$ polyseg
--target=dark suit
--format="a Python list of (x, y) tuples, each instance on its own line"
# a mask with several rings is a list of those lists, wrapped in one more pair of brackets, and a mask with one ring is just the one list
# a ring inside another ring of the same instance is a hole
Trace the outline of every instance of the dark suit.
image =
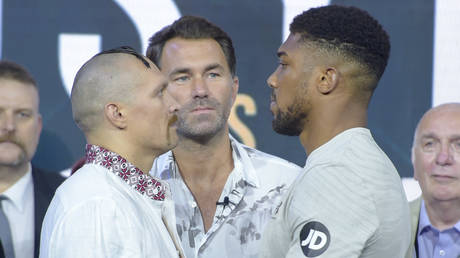
[(34, 224), (35, 222), (34, 245), (34, 257), (38, 258), (39, 254), (40, 237), (42, 222), (48, 207), (51, 200), (54, 195), (56, 188), (63, 182), (65, 178), (60, 175), (56, 173), (49, 173), (39, 169), (35, 167), (32, 167), (32, 174), (34, 190), (34, 209), (35, 217)]

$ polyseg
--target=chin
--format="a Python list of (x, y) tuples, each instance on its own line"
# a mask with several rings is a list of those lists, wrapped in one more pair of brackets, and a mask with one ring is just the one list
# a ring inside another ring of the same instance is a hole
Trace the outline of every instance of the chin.
[(11, 167), (17, 167), (22, 165), (26, 163), (27, 162), (24, 156), (18, 156), (20, 157), (15, 156), (17, 157), (0, 157), (0, 166)]

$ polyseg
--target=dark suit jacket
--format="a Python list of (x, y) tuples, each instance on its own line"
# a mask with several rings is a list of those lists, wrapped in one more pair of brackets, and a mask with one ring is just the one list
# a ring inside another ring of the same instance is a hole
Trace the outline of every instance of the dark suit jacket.
[(42, 222), (50, 202), (54, 195), (56, 188), (63, 182), (65, 178), (60, 175), (56, 173), (46, 172), (37, 168), (32, 165), (32, 173), (34, 192), (35, 225), (34, 242), (34, 257), (38, 258), (39, 254), (40, 237)]

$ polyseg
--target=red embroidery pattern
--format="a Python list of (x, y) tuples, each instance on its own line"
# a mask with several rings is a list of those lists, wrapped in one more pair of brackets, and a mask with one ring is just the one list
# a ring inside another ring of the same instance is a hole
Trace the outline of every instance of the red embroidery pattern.
[(153, 200), (162, 201), (165, 199), (166, 186), (157, 180), (150, 176), (145, 174), (139, 169), (117, 154), (106, 149), (95, 145), (87, 144), (86, 147), (86, 159), (85, 163), (91, 163), (103, 166), (104, 167), (124, 180), (129, 185), (141, 194), (146, 195)]

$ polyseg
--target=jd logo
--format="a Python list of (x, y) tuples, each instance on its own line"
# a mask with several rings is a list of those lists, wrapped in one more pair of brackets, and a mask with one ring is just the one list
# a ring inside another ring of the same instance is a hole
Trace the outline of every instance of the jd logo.
[(300, 233), (300, 246), (305, 256), (310, 257), (315, 257), (320, 255), (326, 251), (330, 243), (330, 235), (328, 229), (322, 224), (319, 222), (313, 221), (304, 225)]

